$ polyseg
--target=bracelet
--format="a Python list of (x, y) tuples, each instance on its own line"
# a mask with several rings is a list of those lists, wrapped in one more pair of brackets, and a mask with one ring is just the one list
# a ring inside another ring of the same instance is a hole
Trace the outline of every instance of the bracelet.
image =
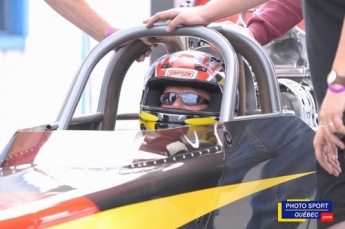
[(336, 93), (340, 93), (345, 91), (345, 86), (343, 86), (340, 88), (336, 88), (330, 85), (328, 85), (328, 88), (331, 92)]
[(108, 37), (114, 33), (115, 31), (115, 29), (114, 28), (110, 26), (108, 29), (106, 36), (107, 37)]

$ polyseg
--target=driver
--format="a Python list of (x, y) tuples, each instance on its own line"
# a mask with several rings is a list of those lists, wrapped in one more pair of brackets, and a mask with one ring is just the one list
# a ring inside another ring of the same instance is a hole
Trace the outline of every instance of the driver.
[[(218, 121), (224, 81), (224, 72), (223, 63), (218, 59), (205, 52), (195, 51), (182, 51), (163, 56), (153, 63), (145, 77), (143, 94), (140, 107), (142, 112), (140, 114), (141, 122), (140, 126), (142, 130), (151, 130), (174, 127), (192, 123), (195, 124), (205, 124), (214, 123)], [(187, 92), (193, 88), (190, 93), (180, 94), (175, 93)]]
[[(140, 128), (143, 130), (160, 130), (153, 132), (146, 132), (146, 143), (141, 148), (141, 150), (157, 153), (167, 156), (186, 151), (195, 150), (199, 148), (190, 144), (184, 144), (188, 140), (186, 136), (193, 137), (196, 133), (204, 143), (214, 143), (214, 139), (210, 133), (213, 129), (206, 124), (213, 124), (218, 121), (221, 102), (224, 79), (224, 72), (223, 63), (218, 59), (205, 52), (195, 51), (181, 51), (175, 53), (166, 55), (158, 59), (150, 68), (145, 78), (143, 94), (140, 107)], [(180, 133), (187, 128), (170, 129), (189, 124), (194, 124), (188, 128), (188, 133)], [(165, 131), (169, 131), (169, 134), (164, 134)], [(155, 134), (159, 134), (159, 136), (151, 136)]]
[[(144, 87), (140, 107), (140, 129), (153, 131), (145, 131), (145, 141), (140, 150), (157, 153), (168, 156), (195, 151), (199, 147), (206, 148), (208, 144), (217, 144), (218, 139), (214, 135), (214, 124), (218, 122), (223, 91), (224, 77), (224, 66), (218, 59), (206, 53), (198, 51), (182, 51), (160, 57), (150, 68), (145, 78)], [(307, 171), (315, 171), (315, 158), (312, 144), (314, 132), (310, 127), (297, 117), (286, 117), (282, 116), (268, 119), (257, 119), (241, 120), (223, 124), (222, 128), (232, 133), (232, 146), (223, 148), (225, 156), (225, 173), (219, 185), (227, 185), (241, 183), (246, 175), (252, 168), (261, 164), (263, 166), (260, 175), (261, 179), (280, 177), (285, 175), (303, 173)], [(250, 198), (252, 213), (246, 228), (297, 228), (300, 223), (280, 223), (277, 219), (277, 207), (280, 202), (289, 199), (310, 199), (315, 188), (315, 177), (310, 175), (288, 182), (283, 183), (254, 194)], [(207, 226), (211, 226), (216, 223), (219, 211), (217, 210), (212, 213)], [(203, 143), (197, 146), (188, 143), (198, 141)], [(188, 141), (191, 135), (196, 135), (194, 141)], [(180, 126), (186, 126), (186, 128), (174, 128)]]

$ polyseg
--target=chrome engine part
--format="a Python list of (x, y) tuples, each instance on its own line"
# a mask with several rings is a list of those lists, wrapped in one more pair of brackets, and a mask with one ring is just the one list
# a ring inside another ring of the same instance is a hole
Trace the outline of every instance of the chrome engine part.
[(317, 113), (316, 106), (314, 98), (312, 94), (312, 87), (303, 81), (299, 83), (290, 79), (282, 78), (278, 78), (278, 80), (280, 87), (283, 112), (288, 113), (293, 113), (298, 116), (304, 121), (311, 127), (317, 127)]

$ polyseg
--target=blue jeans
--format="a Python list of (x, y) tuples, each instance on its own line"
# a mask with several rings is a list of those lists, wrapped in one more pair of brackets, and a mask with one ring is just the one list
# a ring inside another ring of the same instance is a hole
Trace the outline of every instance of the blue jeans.
[[(260, 179), (269, 178), (311, 171), (315, 171), (315, 164), (316, 162), (313, 145), (313, 140), (315, 132), (300, 119), (294, 116), (284, 116), (282, 117), (248, 121), (234, 122), (228, 127), (229, 131), (233, 138), (233, 144), (226, 153), (226, 172), (223, 180), (222, 185), (240, 183), (249, 170), (260, 163), (264, 163), (260, 175)], [(250, 198), (250, 204), (252, 208), (252, 214), (246, 228), (251, 229), (256, 229), (297, 228), (300, 223), (278, 223), (277, 218), (277, 204), (287, 199), (300, 199), (311, 198), (316, 188), (316, 180), (315, 175), (309, 175), (304, 177), (283, 183), (254, 194)]]

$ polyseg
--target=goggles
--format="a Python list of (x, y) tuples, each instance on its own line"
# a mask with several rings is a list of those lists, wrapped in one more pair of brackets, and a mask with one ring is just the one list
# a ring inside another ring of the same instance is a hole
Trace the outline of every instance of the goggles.
[(205, 98), (195, 93), (189, 92), (180, 93), (170, 92), (166, 92), (168, 93), (163, 93), (160, 97), (160, 101), (162, 104), (171, 105), (175, 102), (178, 97), (180, 97), (183, 104), (190, 106), (200, 104), (209, 104), (209, 101)]

